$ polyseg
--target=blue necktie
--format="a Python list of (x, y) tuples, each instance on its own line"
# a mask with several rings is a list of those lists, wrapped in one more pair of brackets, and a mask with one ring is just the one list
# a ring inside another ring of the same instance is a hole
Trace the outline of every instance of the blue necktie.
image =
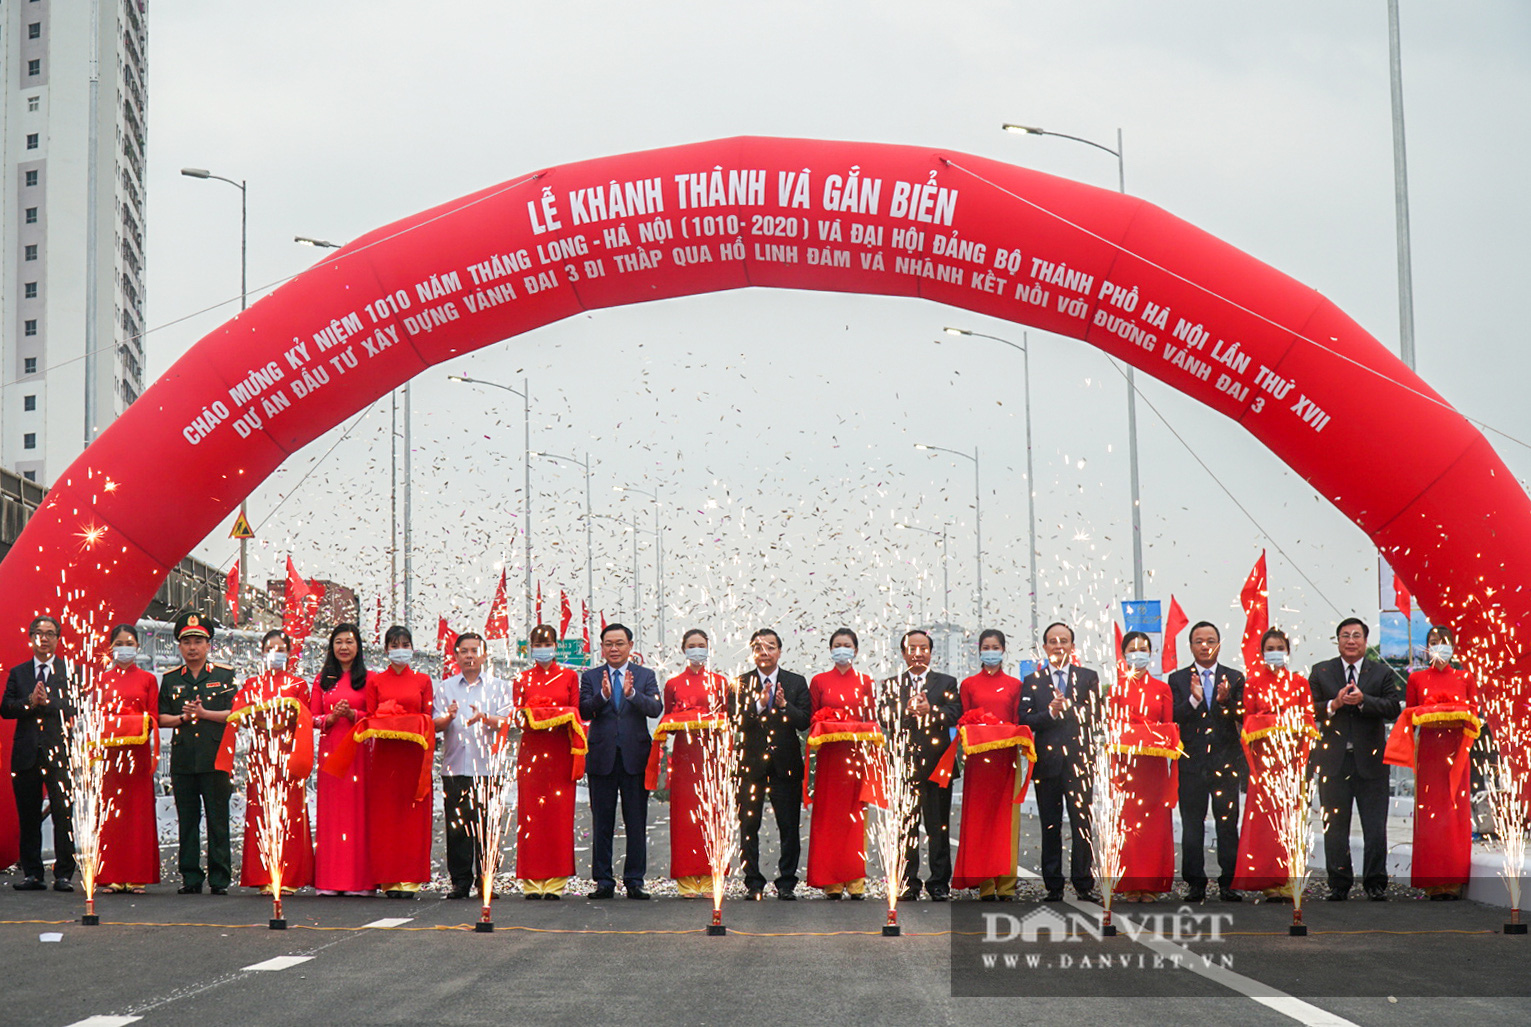
[(1066, 698), (1068, 693), (1068, 683), (1066, 671), (1059, 670), (1055, 672), (1055, 678), (1057, 690)]
[(622, 676), (621, 671), (617, 669), (611, 670), (612, 694), (612, 701), (617, 712), (620, 713), (623, 699)]

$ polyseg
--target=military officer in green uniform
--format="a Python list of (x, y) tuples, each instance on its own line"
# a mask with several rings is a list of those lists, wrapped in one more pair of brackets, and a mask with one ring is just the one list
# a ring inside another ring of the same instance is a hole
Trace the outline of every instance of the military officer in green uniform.
[[(179, 894), (200, 894), (205, 878), (213, 895), (225, 895), (233, 877), (228, 808), (232, 789), (230, 776), (214, 767), (236, 691), (233, 666), (209, 662), (213, 624), (197, 613), (184, 613), (175, 621), (175, 635), (184, 663), (163, 673), (159, 694), (159, 726), (173, 728), (170, 758), (172, 789), (179, 822), (179, 868), (183, 881)], [(208, 850), (206, 874), (201, 866), (200, 824), (204, 814), (207, 822)]]

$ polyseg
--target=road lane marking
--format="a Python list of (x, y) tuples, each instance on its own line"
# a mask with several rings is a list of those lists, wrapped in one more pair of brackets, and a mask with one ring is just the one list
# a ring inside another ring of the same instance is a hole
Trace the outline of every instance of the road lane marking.
[(392, 917), (381, 919), (362, 925), (362, 929), (375, 928), (380, 929), (393, 928), (398, 927), (411, 922), (415, 918), (405, 917)]
[(143, 1019), (139, 1016), (107, 1015), (95, 1015), (68, 1025), (68, 1027), (123, 1027)]
[(243, 967), (242, 971), (280, 971), (303, 963), (311, 960), (313, 956), (279, 956), (254, 964)]

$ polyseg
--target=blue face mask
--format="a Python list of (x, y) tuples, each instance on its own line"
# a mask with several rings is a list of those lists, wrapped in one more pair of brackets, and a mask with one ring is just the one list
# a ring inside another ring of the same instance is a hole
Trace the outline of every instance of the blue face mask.
[(1124, 660), (1127, 666), (1132, 670), (1142, 671), (1147, 669), (1151, 661), (1151, 652), (1143, 650), (1135, 650), (1125, 653)]
[(1002, 663), (1004, 656), (1004, 650), (981, 650), (979, 654), (980, 660), (983, 666), (990, 667), (998, 666)]
[(1281, 669), (1287, 666), (1289, 658), (1289, 654), (1284, 650), (1266, 650), (1263, 655), (1267, 666), (1273, 669)]
[(530, 650), (532, 659), (538, 664), (545, 665), (552, 661), (556, 653), (556, 647), (550, 646), (533, 646)]
[(852, 663), (856, 655), (856, 651), (854, 647), (844, 646), (831, 647), (830, 654), (833, 661), (837, 666), (846, 666)]
[(709, 650), (705, 647), (692, 647), (684, 650), (684, 654), (689, 662), (696, 665), (701, 666), (706, 664), (708, 658)]

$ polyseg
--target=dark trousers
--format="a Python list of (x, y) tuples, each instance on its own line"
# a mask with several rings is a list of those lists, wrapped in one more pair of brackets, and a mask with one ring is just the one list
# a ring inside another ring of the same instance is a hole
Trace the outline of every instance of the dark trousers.
[(1239, 836), (1239, 779), (1236, 771), (1229, 767), (1201, 768), (1182, 769), (1179, 777), (1179, 807), (1182, 823), (1182, 878), (1191, 887), (1204, 889), (1208, 880), (1205, 865), (1205, 821), (1210, 804), (1214, 820), (1220, 889), (1231, 890), (1236, 868)]
[(1068, 813), (1072, 836), (1070, 878), (1077, 893), (1093, 891), (1092, 853), (1090, 809), (1091, 796), (1087, 784), (1069, 772), (1056, 777), (1040, 778), (1034, 781), (1041, 823), (1041, 867), (1044, 886), (1048, 891), (1061, 891), (1065, 882), (1062, 866), (1062, 824), (1065, 808)]
[(1346, 751), (1337, 773), (1320, 777), (1319, 796), (1324, 814), (1324, 845), (1329, 885), (1334, 892), (1347, 893), (1354, 881), (1350, 841), (1352, 803), (1359, 810), (1363, 834), (1363, 886), (1367, 892), (1384, 890), (1389, 882), (1386, 867), (1386, 822), (1389, 800), (1389, 781), (1386, 771), (1371, 779), (1359, 777), (1353, 752)]
[(482, 875), (480, 845), (481, 805), (476, 794), (478, 778), (472, 776), (442, 775), (446, 861), (448, 875), (454, 889), (469, 889)]
[(45, 868), (41, 858), (43, 789), (46, 784), (53, 830), (55, 859), (53, 870), (55, 879), (68, 881), (76, 871), (73, 838), (70, 787), (64, 754), (58, 751), (53, 758), (43, 755), (31, 769), (13, 772), (12, 782), (18, 818), (21, 868), (25, 877), (42, 879)]
[(623, 875), (624, 886), (630, 889), (643, 886), (646, 872), (646, 815), (649, 792), (644, 786), (644, 773), (632, 774), (625, 770), (619, 749), (612, 774), (588, 774), (588, 785), (593, 823), (591, 876), (597, 887), (614, 887), (613, 850), (616, 813), (620, 801), (626, 840), (626, 848)]
[[(221, 770), (198, 773), (172, 773), (171, 782), (179, 829), (179, 871), (186, 886), (199, 887), (206, 881), (211, 888), (228, 888), (232, 881), (232, 863), (229, 824), (229, 804), (232, 791), (230, 776)], [(201, 822), (205, 814), (207, 828), (207, 869), (205, 875), (201, 865)]]
[(740, 787), (738, 802), (741, 830), (742, 867), (747, 890), (762, 891), (767, 882), (760, 869), (759, 836), (765, 801), (769, 797), (780, 839), (780, 849), (775, 886), (779, 891), (793, 891), (799, 882), (797, 874), (801, 851), (800, 826), (802, 803), (802, 781), (800, 777), (781, 775), (769, 775), (763, 778), (742, 780)]
[(920, 861), (919, 850), (919, 827), (923, 822), (928, 839), (928, 863), (930, 875), (924, 883), (931, 896), (948, 893), (951, 875), (950, 832), (951, 789), (926, 780), (919, 783), (919, 805), (906, 842), (906, 857), (903, 877), (905, 888), (917, 894), (922, 883), (918, 873)]

